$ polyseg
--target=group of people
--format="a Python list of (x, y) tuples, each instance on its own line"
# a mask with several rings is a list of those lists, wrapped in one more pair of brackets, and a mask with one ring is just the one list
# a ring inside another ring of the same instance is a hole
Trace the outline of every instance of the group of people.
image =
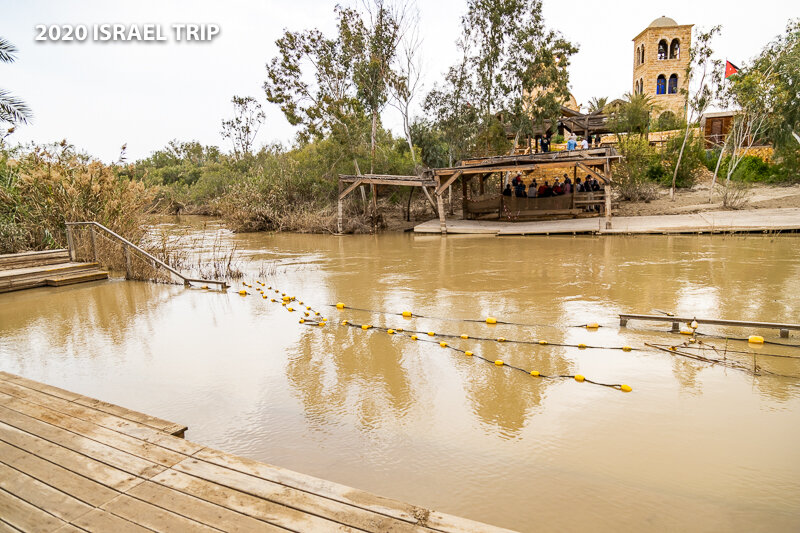
[[(571, 136), (567, 141), (567, 150), (570, 151), (579, 149), (585, 150), (590, 148), (593, 139), (596, 147), (600, 147), (601, 138), (601, 134), (590, 135), (587, 138)], [(549, 152), (551, 140), (549, 133), (548, 135), (542, 136), (539, 142), (541, 152)]]
[(587, 174), (583, 182), (580, 178), (576, 178), (574, 183), (565, 173), (562, 179), (556, 178), (552, 186), (549, 181), (545, 180), (540, 186), (534, 178), (527, 187), (522, 179), (521, 174), (517, 174), (514, 178), (511, 183), (508, 183), (503, 191), (503, 196), (513, 196), (523, 198), (541, 198), (559, 196), (576, 192), (589, 192), (602, 190), (598, 181), (590, 175)]

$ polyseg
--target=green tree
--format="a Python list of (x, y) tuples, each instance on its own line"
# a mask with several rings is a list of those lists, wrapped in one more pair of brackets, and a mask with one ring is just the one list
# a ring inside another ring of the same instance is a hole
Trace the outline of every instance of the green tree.
[(623, 97), (623, 102), (613, 106), (606, 106), (606, 111), (609, 115), (609, 127), (619, 138), (622, 133), (635, 134), (641, 136), (645, 136), (649, 130), (650, 118), (653, 110), (657, 108), (648, 94), (642, 93), (635, 94), (627, 93)]
[(600, 112), (604, 112), (603, 111), (608, 103), (608, 97), (593, 97), (590, 101), (588, 105), (588, 113)]
[[(11, 124), (28, 123), (32, 118), (32, 112), (25, 102), (4, 89), (0, 88), (0, 122), (6, 122)], [(0, 63), (11, 63), (15, 61), (18, 50), (15, 46), (4, 38), (0, 37)]]

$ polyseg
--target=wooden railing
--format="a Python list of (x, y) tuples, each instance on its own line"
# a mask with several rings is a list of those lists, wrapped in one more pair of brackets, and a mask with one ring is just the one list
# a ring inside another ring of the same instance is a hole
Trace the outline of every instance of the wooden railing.
[(153, 268), (163, 268), (181, 280), (186, 287), (192, 284), (213, 284), (224, 290), (229, 287), (225, 281), (197, 279), (188, 277), (113, 231), (99, 223), (94, 221), (84, 222), (66, 222), (66, 228), (68, 248), (71, 261), (77, 261), (77, 251), (73, 231), (73, 227), (89, 227), (91, 251), (94, 261), (97, 261), (97, 251), (95, 231), (98, 230), (104, 233), (112, 239), (122, 244), (125, 262), (126, 278), (131, 278), (132, 271), (131, 258), (132, 251), (139, 253), (146, 258)]

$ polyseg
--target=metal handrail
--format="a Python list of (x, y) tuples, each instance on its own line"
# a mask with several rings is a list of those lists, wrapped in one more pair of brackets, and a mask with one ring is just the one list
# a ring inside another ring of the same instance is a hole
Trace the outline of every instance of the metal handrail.
[[(129, 264), (128, 248), (132, 248), (151, 260), (154, 264), (162, 267), (181, 279), (186, 287), (193, 283), (217, 284), (223, 289), (228, 288), (227, 282), (221, 281), (190, 278), (178, 271), (110, 229), (95, 221), (87, 221), (83, 222), (65, 222), (67, 229), (67, 238), (70, 257), (72, 261), (76, 261), (76, 255), (72, 233), (72, 226), (90, 226), (97, 227), (125, 245), (126, 260)], [(96, 249), (94, 246), (94, 233), (91, 233), (94, 257), (96, 261)]]

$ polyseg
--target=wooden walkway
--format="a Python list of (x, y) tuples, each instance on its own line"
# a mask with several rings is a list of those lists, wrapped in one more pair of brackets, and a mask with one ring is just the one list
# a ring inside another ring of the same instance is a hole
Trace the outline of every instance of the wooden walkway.
[[(800, 230), (800, 208), (781, 208), (732, 211), (711, 211), (692, 214), (624, 217), (615, 217), (612, 228), (605, 228), (597, 218), (584, 218), (522, 222), (508, 222), (493, 220), (447, 220), (447, 233), (460, 234), (488, 234), (501, 236), (522, 235), (579, 234), (673, 234), (694, 233), (767, 232), (794, 231)], [(440, 233), (439, 220), (431, 220), (415, 226), (414, 233)]]
[(58, 286), (107, 279), (108, 273), (100, 268), (97, 262), (76, 262), (70, 261), (68, 250), (48, 250), (50, 251), (26, 252), (15, 254), (0, 255), (0, 293), (45, 286)]
[(406, 504), (298, 473), (224, 453), (180, 438), (186, 427), (0, 371), (0, 532), (25, 531), (69, 533), (83, 531), (141, 532), (146, 531), (335, 531), (428, 532), (505, 531), (491, 526)]

